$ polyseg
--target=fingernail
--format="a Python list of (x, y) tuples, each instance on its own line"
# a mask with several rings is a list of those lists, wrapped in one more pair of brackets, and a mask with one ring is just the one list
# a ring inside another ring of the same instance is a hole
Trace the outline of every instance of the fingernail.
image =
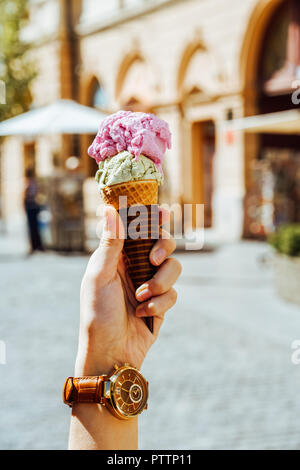
[(146, 311), (144, 307), (142, 306), (138, 307), (137, 306), (136, 312), (136, 316), (141, 317), (145, 316), (146, 315)]
[(148, 285), (143, 284), (143, 285), (139, 287), (136, 291), (136, 297), (137, 299), (142, 301), (150, 297), (151, 297), (151, 292), (148, 286)]
[(155, 264), (159, 265), (166, 257), (166, 252), (163, 248), (159, 248), (152, 254), (152, 258)]

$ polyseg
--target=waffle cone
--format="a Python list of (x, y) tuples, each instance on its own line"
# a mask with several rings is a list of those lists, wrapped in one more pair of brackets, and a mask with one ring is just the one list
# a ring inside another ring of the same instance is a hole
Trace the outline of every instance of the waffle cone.
[(114, 206), (116, 210), (119, 210), (119, 196), (127, 196), (127, 207), (130, 207), (135, 204), (140, 205), (146, 205), (157, 204), (158, 200), (158, 184), (156, 180), (139, 180), (135, 181), (132, 181), (121, 183), (106, 187), (102, 189), (102, 196), (105, 203)]
[[(119, 212), (122, 218), (127, 235), (124, 242), (124, 254), (128, 273), (135, 289), (153, 277), (157, 268), (150, 263), (149, 258), (150, 252), (157, 239), (159, 238), (159, 211), (157, 203), (158, 201), (158, 184), (156, 180), (138, 180), (105, 187), (102, 191), (102, 196), (105, 203), (114, 206)], [(139, 238), (133, 239), (130, 235), (130, 223), (138, 217), (139, 219)], [(123, 208), (118, 197), (127, 196), (127, 207)], [(146, 322), (151, 332), (153, 332), (153, 318), (148, 317)], [(129, 216), (126, 209), (135, 205), (135, 215)]]

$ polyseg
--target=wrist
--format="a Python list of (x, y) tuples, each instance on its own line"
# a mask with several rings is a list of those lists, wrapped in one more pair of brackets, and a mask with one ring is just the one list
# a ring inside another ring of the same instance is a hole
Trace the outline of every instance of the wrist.
[(82, 376), (92, 376), (109, 375), (111, 372), (116, 361), (113, 357), (103, 350), (99, 348), (96, 349), (94, 342), (92, 342), (88, 335), (85, 335), (81, 333), (79, 338), (79, 342), (78, 349), (75, 364), (75, 376), (79, 377)]
[(111, 372), (115, 363), (114, 361), (111, 361), (107, 358), (106, 360), (102, 359), (95, 361), (94, 358), (89, 355), (79, 352), (78, 353), (76, 358), (75, 367), (75, 376), (79, 377), (84, 376), (92, 376), (109, 375)]
[(78, 377), (87, 376), (91, 376), (110, 375), (113, 370), (115, 365), (121, 366), (126, 363), (140, 370), (142, 364), (137, 361), (131, 360), (127, 357), (117, 359), (116, 357), (104, 356), (97, 358), (97, 360), (91, 355), (84, 352), (78, 351), (75, 364), (75, 376)]
[(75, 366), (75, 376), (87, 376), (108, 375), (112, 372), (115, 365), (121, 366), (127, 363), (136, 368), (140, 369), (142, 365), (144, 357), (140, 354), (134, 354), (128, 347), (117, 348), (108, 344), (103, 344), (103, 339), (94, 334), (83, 329), (80, 331), (78, 348)]
[(126, 420), (137, 417), (143, 411), (147, 409), (148, 391), (148, 382), (138, 369), (127, 364), (114, 367), (108, 376), (102, 375), (98, 370), (87, 368), (85, 363), (82, 368), (78, 360), (76, 368), (76, 373), (77, 377), (68, 377), (65, 382), (63, 390), (63, 401), (70, 406), (86, 404), (98, 404), (102, 405), (115, 417), (121, 420)]

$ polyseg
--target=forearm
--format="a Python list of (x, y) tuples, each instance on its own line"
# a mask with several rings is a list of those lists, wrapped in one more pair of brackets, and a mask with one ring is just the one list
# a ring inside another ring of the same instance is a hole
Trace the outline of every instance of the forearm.
[[(138, 446), (138, 417), (127, 420), (121, 420), (112, 415), (108, 409), (102, 405), (94, 403), (74, 403), (72, 409), (72, 413), (69, 438), (69, 450), (135, 450)], [(107, 358), (107, 363), (103, 360), (96, 366), (95, 359), (91, 353), (84, 353), (80, 352), (77, 356), (75, 368), (75, 377), (90, 376), (95, 376), (105, 374), (109, 374), (113, 368), (114, 362)], [(86, 342), (82, 335), (80, 338), (81, 347)], [(92, 348), (87, 347), (86, 351)]]
[(73, 404), (70, 429), (69, 446), (69, 450), (136, 450), (138, 445), (138, 418), (132, 418), (129, 420), (123, 421), (113, 416), (106, 408), (101, 405), (87, 403)]
[[(69, 449), (120, 450), (135, 450), (138, 445), (138, 420), (137, 415), (146, 409), (148, 396), (148, 383), (139, 371), (149, 349), (158, 336), (166, 311), (172, 307), (176, 300), (176, 293), (172, 286), (181, 272), (180, 265), (176, 259), (167, 257), (175, 250), (174, 240), (162, 239), (157, 242), (153, 250), (163, 252), (156, 261), (150, 257), (150, 261), (159, 267), (153, 280), (147, 281), (146, 288), (133, 292), (122, 253), (124, 242), (123, 238), (116, 238), (113, 228), (122, 224), (118, 214), (111, 206), (107, 206), (102, 237), (98, 248), (90, 258), (81, 286), (81, 310), (79, 346), (74, 375), (78, 379), (75, 386), (73, 381), (65, 381), (70, 393), (67, 400), (64, 388), (64, 402), (73, 404), (69, 443)], [(73, 387), (78, 386), (78, 380), (81, 385), (86, 387), (87, 394), (92, 393), (91, 402), (104, 398), (117, 416), (130, 418), (127, 420), (117, 419), (108, 408), (96, 403), (79, 403), (72, 399)], [(98, 385), (98, 379), (90, 381), (92, 377), (104, 376), (108, 376), (110, 383), (106, 383), (104, 396)], [(146, 316), (155, 317), (154, 332), (150, 332), (144, 321)], [(91, 377), (86, 380), (82, 377)]]

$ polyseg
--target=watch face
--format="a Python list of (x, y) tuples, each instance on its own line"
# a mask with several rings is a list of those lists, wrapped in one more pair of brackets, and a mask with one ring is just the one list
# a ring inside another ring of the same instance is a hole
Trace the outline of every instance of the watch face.
[(143, 411), (147, 402), (148, 396), (148, 388), (147, 383), (141, 374), (135, 369), (127, 366), (119, 368), (111, 379), (113, 385), (111, 397), (113, 406), (120, 415), (124, 417), (128, 417), (137, 415)]

